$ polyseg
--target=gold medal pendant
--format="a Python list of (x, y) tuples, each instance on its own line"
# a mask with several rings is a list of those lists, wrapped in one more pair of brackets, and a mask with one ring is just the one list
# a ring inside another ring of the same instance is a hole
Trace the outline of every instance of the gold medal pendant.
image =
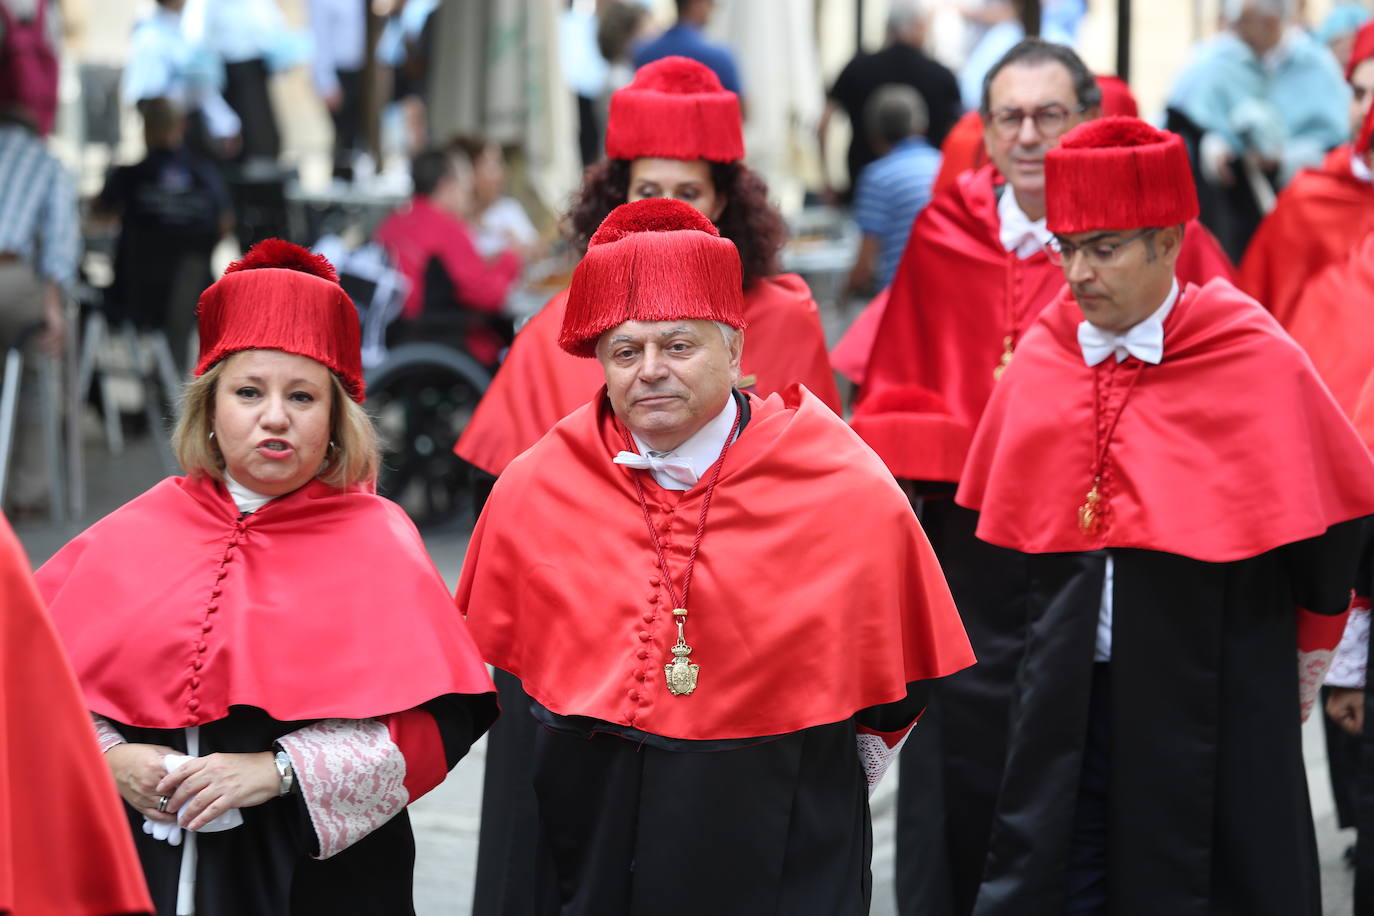
[(1084, 503), (1078, 510), (1078, 524), (1081, 532), (1088, 535), (1095, 534), (1100, 527), (1102, 518), (1101, 506), (1102, 498), (1099, 484), (1101, 479), (1095, 479), (1093, 486), (1086, 494)]
[(1004, 350), (1000, 357), (999, 365), (993, 369), (994, 381), (1000, 380), (1012, 360), (1014, 353), (1014, 338), (1009, 335), (1004, 337)]
[(670, 649), (675, 659), (664, 666), (666, 682), (669, 692), (675, 696), (688, 696), (696, 689), (699, 671), (699, 665), (690, 662), (691, 647), (685, 642), (684, 625), (687, 612), (684, 608), (673, 609), (673, 614), (677, 618), (678, 636), (676, 644)]

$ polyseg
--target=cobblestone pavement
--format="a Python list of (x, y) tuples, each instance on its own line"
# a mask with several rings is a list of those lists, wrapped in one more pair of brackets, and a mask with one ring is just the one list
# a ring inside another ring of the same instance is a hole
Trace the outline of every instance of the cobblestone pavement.
[[(440, 787), (414, 804), (411, 810), (417, 841), (416, 902), (418, 916), (460, 916), (470, 913), (486, 743), (480, 741)], [(82, 528), (154, 483), (161, 476), (157, 457), (146, 439), (135, 439), (121, 458), (111, 459), (98, 442), (87, 447), (88, 513), (83, 522), (60, 525), (40, 522), (21, 523), (14, 526), (35, 564), (42, 562)], [(1304, 728), (1304, 747), (1320, 851), (1326, 916), (1347, 916), (1352, 913), (1351, 878), (1342, 861), (1342, 852), (1353, 840), (1353, 831), (1338, 831), (1325, 765), (1325, 751), (1316, 715)], [(896, 916), (892, 893), (892, 808), (895, 797), (895, 767), (873, 798), (875, 851), (874, 858), (875, 898), (872, 916)], [(467, 539), (462, 532), (427, 534), (425, 543), (450, 586), (455, 585)], [(911, 740), (919, 740), (919, 729)]]

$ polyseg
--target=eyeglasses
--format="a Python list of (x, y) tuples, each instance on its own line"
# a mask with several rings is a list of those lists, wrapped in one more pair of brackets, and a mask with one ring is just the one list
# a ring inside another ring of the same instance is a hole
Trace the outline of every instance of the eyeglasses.
[(1115, 242), (1095, 241), (1079, 246), (1061, 241), (1057, 236), (1050, 239), (1044, 247), (1047, 255), (1052, 264), (1059, 266), (1072, 263), (1075, 257), (1080, 254), (1091, 268), (1102, 268), (1114, 266), (1120, 261), (1122, 249), (1138, 240), (1149, 237), (1158, 231), (1158, 227), (1143, 230), (1125, 239)]
[(1087, 107), (1080, 105), (1070, 108), (1057, 103), (1042, 106), (1030, 112), (1017, 108), (1004, 108), (989, 112), (986, 119), (993, 129), (994, 133), (1005, 139), (1015, 136), (1021, 129), (1022, 125), (1027, 118), (1033, 119), (1037, 132), (1044, 137), (1056, 137), (1067, 129), (1071, 115), (1084, 112)]

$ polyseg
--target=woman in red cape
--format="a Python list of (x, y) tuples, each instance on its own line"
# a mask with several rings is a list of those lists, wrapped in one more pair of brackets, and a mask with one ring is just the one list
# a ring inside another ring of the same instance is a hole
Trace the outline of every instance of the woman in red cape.
[(0, 785), (0, 913), (28, 916), (117, 916), (152, 913), (152, 906), (121, 808), (95, 742), (90, 720), (71, 669), (34, 585), (22, 549), (6, 521), (0, 515), (0, 592), (4, 601), (0, 621)]
[(200, 356), (173, 440), (186, 476), (163, 481), (78, 536), (39, 570), (37, 580), (70, 655), (126, 811), (159, 915), (288, 916), (305, 913), (411, 914), (414, 844), (405, 807), (440, 782), (496, 716), (493, 688), (465, 626), (453, 615), (444, 584), (403, 510), (372, 492), (378, 458), (375, 432), (360, 405), (363, 392), (357, 312), (324, 259), (277, 239), (260, 243), (202, 295), (199, 307)]

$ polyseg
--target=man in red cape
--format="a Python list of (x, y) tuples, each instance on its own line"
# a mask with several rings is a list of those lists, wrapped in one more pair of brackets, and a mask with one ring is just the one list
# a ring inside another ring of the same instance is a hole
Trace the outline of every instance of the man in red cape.
[[(915, 746), (904, 756), (899, 787), (942, 783), (965, 802), (962, 811), (945, 813), (940, 794), (899, 799), (897, 893), (902, 912), (967, 914), (976, 891), (993, 801), (1002, 772), (1004, 735), (986, 723), (1005, 720), (1010, 697), (1007, 686), (1020, 656), (1021, 636), (1004, 622), (1017, 616), (1019, 561), (974, 539), (975, 517), (949, 499), (961, 475), (968, 445), (986, 402), (1026, 329), (1063, 284), (1063, 276), (1045, 254), (1043, 157), (1067, 128), (1098, 115), (1102, 91), (1080, 59), (1067, 48), (1030, 38), (1013, 48), (989, 73), (982, 117), (992, 165), (961, 176), (955, 189), (937, 196), (917, 220), (894, 282), (851, 424), (898, 478), (910, 480), (925, 499), (921, 518), (948, 578), (980, 664), (942, 685), (926, 720), (942, 739)], [(1209, 233), (1194, 221), (1189, 226), (1180, 276), (1198, 282), (1229, 272), (1229, 263)], [(942, 832), (925, 829), (932, 822), (945, 825)], [(917, 810), (915, 803), (934, 804), (933, 810)]]
[(0, 891), (0, 913), (22, 916), (110, 916), (151, 913), (153, 908), (114, 785), (96, 744), (94, 731), (74, 677), (31, 578), (24, 553), (5, 519), (0, 515), (0, 727)]
[(1289, 328), (1306, 282), (1327, 265), (1344, 257), (1354, 244), (1374, 229), (1374, 187), (1367, 153), (1355, 154), (1353, 147), (1374, 90), (1374, 23), (1368, 23), (1358, 32), (1346, 70), (1347, 80), (1352, 88), (1351, 117), (1352, 143), (1339, 146), (1329, 152), (1320, 167), (1301, 170), (1280, 194), (1275, 208), (1261, 223), (1248, 246), (1238, 272), (1237, 285), (1268, 308), (1285, 327)]
[(1323, 910), (1299, 729), (1344, 621), (1368, 515), (1374, 512), (1374, 462), (1302, 352), (1260, 305), (1221, 279), (1199, 287), (1175, 279), (1185, 223), (1198, 213), (1184, 142), (1135, 119), (1113, 117), (1072, 130), (1046, 159), (1047, 219), (1069, 287), (1038, 318), (988, 405), (965, 466), (957, 501), (979, 513), (977, 537), (1021, 558), (1025, 572), (1019, 603), (1025, 647), (1015, 674), (1008, 755), (974, 913), (981, 914), (1237, 912), (1258, 916), (1316, 916)]
[(904, 496), (879, 461), (825, 404), (798, 386), (764, 399), (737, 390), (745, 323), (738, 252), (702, 214), (678, 200), (647, 200), (620, 206), (601, 224), (573, 278), (559, 341), (568, 353), (600, 361), (606, 385), (505, 470), (473, 534), (456, 598), (488, 663), (518, 676), (532, 700), (528, 711), (544, 726), (535, 737), (533, 769), (543, 839), (552, 853), (562, 914), (727, 912), (825, 915), (866, 912), (871, 893), (868, 788), (877, 782), (924, 705), (925, 683), (974, 661), (940, 571)]
[[(454, 448), (456, 455), (496, 477), (513, 458), (528, 448), (564, 416), (583, 404), (603, 381), (594, 364), (564, 354), (556, 343), (567, 302), (567, 291), (558, 294), (520, 330), (507, 357)], [(658, 158), (733, 164), (744, 157), (744, 147), (738, 102), (703, 65), (680, 58), (667, 58), (641, 67), (634, 82), (614, 94), (606, 139), (608, 158), (618, 161)], [(746, 279), (745, 313), (752, 329), (744, 363), (746, 385), (764, 396), (800, 382), (838, 412), (840, 404), (816, 305), (805, 282), (794, 273)]]

